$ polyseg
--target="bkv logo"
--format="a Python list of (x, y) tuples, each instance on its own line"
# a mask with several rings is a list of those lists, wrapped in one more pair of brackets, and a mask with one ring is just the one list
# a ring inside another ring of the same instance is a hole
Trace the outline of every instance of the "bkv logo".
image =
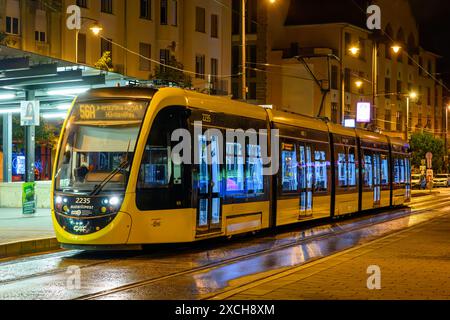
[(81, 9), (79, 6), (75, 5), (70, 5), (69, 7), (68, 5), (66, 12), (68, 15), (66, 22), (66, 25), (69, 30), (80, 30), (81, 28)]

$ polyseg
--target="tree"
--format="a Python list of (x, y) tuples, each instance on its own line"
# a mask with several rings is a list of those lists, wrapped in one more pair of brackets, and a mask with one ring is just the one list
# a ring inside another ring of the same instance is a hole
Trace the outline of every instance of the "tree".
[[(35, 126), (35, 140), (37, 144), (46, 145), (53, 147), (57, 145), (59, 134), (59, 129), (54, 125), (48, 123), (45, 119), (41, 118), (40, 121), (40, 126)], [(25, 131), (20, 122), (20, 116), (13, 116), (13, 124), (14, 128), (13, 133), (13, 139), (20, 149), (22, 149), (25, 138), (25, 134), (24, 136)]]
[(182, 63), (178, 62), (175, 56), (171, 55), (169, 60), (168, 65), (175, 68), (165, 67), (167, 66), (158, 65), (155, 69), (154, 74), (150, 79), (160, 81), (167, 83), (171, 82), (176, 84), (178, 86), (184, 88), (188, 88), (192, 87), (192, 78), (188, 75), (183, 72), (184, 66)]
[(111, 57), (111, 52), (109, 51), (105, 51), (102, 56), (95, 64), (95, 68), (99, 69), (104, 71), (113, 72), (114, 70)]
[(432, 134), (428, 133), (416, 133), (412, 135), (410, 143), (412, 152), (412, 165), (416, 167), (420, 167), (422, 160), (426, 159), (426, 154), (430, 151), (433, 155), (433, 168), (436, 172), (440, 172), (443, 168), (444, 164), (444, 156), (445, 150), (444, 143), (440, 138), (435, 138)]

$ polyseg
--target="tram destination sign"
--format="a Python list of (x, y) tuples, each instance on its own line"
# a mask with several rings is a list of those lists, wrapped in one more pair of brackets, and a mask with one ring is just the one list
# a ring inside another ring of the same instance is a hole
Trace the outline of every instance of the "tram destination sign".
[(76, 107), (74, 115), (78, 120), (85, 121), (140, 121), (144, 118), (148, 103), (144, 102), (112, 102), (110, 103), (79, 103), (77, 109)]

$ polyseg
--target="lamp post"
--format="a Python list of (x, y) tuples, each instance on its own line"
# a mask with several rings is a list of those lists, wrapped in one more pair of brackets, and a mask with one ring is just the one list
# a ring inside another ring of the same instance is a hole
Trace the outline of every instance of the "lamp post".
[[(82, 22), (84, 20), (82, 19), (91, 21), (94, 23), (90, 28), (93, 34), (97, 36), (103, 29), (103, 28), (99, 23), (97, 20), (91, 18), (85, 17), (81, 17)], [(78, 63), (79, 54), (78, 53), (79, 41), (79, 37), (80, 29), (76, 29), (76, 34), (75, 47), (76, 45), (75, 52), (75, 63)]]
[(409, 141), (409, 124), (410, 104), (410, 100), (418, 98), (417, 97), (417, 93), (415, 92), (410, 92), (407, 96), (407, 103), (406, 120), (406, 133), (405, 137), (406, 141)]
[(242, 63), (242, 98), (245, 102), (247, 98), (247, 85), (246, 64), (246, 0), (242, 0)]

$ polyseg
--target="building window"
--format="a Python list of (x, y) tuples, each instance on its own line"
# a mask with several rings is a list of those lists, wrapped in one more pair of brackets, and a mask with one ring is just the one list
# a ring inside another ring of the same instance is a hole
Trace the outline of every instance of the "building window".
[(418, 125), (417, 123), (418, 127), (422, 127), (423, 124), (422, 119), (422, 115), (423, 114), (419, 113), (418, 118)]
[(346, 68), (344, 74), (345, 90), (346, 92), (350, 92), (351, 90), (351, 73), (350, 69)]
[(106, 52), (110, 52), (110, 56), (112, 60), (112, 39), (103, 39), (102, 37), (101, 42), (101, 56), (103, 56)]
[(392, 122), (391, 115), (391, 110), (385, 110), (385, 130), (387, 131), (391, 131), (391, 120)]
[(152, 10), (152, 4), (151, 0), (140, 0), (140, 18), (144, 19), (151, 20)]
[(163, 25), (167, 25), (168, 23), (168, 0), (160, 0), (160, 24)]
[(19, 35), (19, 19), (14, 17), (11, 17), (7, 16), (6, 19), (6, 33), (10, 34)]
[(336, 90), (338, 89), (338, 66), (333, 65), (331, 68), (331, 89)]
[(196, 69), (196, 78), (201, 79), (205, 79), (205, 55), (197, 55), (196, 58), (196, 65), (195, 63)]
[(391, 89), (391, 83), (390, 78), (385, 78), (385, 97), (388, 98), (390, 97)]
[(101, 0), (101, 12), (106, 13), (112, 14), (113, 12), (113, 5), (112, 0)]
[(431, 106), (432, 102), (432, 99), (431, 88), (428, 87), (427, 90), (427, 102), (428, 104), (426, 105)]
[(196, 31), (198, 32), (205, 33), (206, 31), (206, 22), (205, 20), (206, 12), (205, 8), (197, 7), (196, 8)]
[(81, 32), (78, 36), (78, 63), (86, 63), (86, 34), (82, 33)]
[(35, 31), (35, 39), (37, 42), (41, 42), (45, 43), (46, 41), (46, 34), (45, 32)]
[[(147, 60), (151, 58), (151, 45), (146, 43), (140, 43), (139, 46), (139, 52), (141, 56), (140, 58), (139, 69), (142, 71), (151, 71), (151, 63), (149, 60)], [(147, 59), (144, 58), (149, 58)]]
[(87, 0), (77, 0), (76, 2), (77, 6), (84, 8), (87, 8)]
[(334, 123), (338, 123), (338, 104), (336, 103), (331, 103), (331, 122)]
[(172, 0), (172, 4), (171, 8), (172, 14), (172, 26), (177, 26), (178, 24), (178, 4), (177, 0)]
[(361, 60), (365, 60), (366, 54), (366, 44), (365, 39), (361, 38), (359, 38), (359, 49), (360, 47), (359, 58)]
[(211, 37), (214, 38), (218, 38), (218, 25), (219, 19), (218, 15), (213, 14), (212, 16), (211, 14)]
[(170, 61), (170, 53), (169, 49), (161, 49), (160, 52), (160, 63), (162, 64), (160, 67), (162, 72), (165, 72), (166, 69), (164, 65), (169, 65)]
[(344, 38), (345, 38), (344, 42), (345, 40), (345, 54), (347, 55), (349, 52), (351, 45), (351, 34), (346, 32)]
[(37, 9), (36, 11), (35, 20), (35, 41), (45, 43), (47, 40), (46, 34), (47, 28), (47, 16), (45, 11)]

